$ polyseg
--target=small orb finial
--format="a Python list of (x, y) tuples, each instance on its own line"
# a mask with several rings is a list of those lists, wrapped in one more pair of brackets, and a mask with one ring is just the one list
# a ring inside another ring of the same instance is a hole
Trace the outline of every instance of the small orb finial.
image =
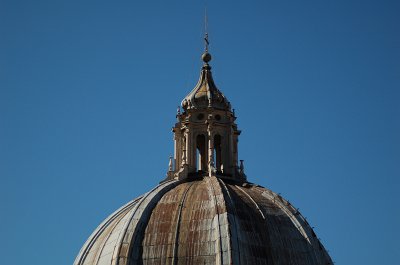
[(203, 62), (207, 63), (212, 60), (211, 54), (206, 51), (206, 52), (202, 54), (202, 58)]

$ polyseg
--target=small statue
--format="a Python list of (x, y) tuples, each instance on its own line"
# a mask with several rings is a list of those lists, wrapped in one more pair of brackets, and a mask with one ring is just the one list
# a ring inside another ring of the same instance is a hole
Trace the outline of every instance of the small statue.
[(171, 172), (173, 171), (173, 159), (172, 161), (173, 157), (171, 155), (169, 158), (168, 171)]
[(244, 174), (244, 160), (240, 160), (240, 166), (239, 170), (240, 174)]

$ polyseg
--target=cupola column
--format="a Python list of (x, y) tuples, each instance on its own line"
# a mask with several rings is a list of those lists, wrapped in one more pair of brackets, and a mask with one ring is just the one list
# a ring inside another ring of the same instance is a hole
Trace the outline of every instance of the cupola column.
[(196, 157), (195, 159), (196, 151), (195, 142), (193, 138), (193, 131), (188, 128), (185, 129), (186, 145), (186, 149), (187, 163), (189, 166), (189, 172), (191, 172), (195, 170), (196, 168)]
[(234, 130), (232, 136), (232, 143), (231, 143), (233, 148), (232, 151), (232, 156), (233, 162), (234, 172), (236, 172), (238, 167), (238, 136), (240, 135), (240, 131)]
[(173, 129), (174, 135), (174, 171), (178, 171), (182, 163), (182, 135), (180, 130), (178, 129), (180, 128), (175, 128)]
[(215, 165), (214, 150), (214, 142), (213, 127), (212, 123), (209, 123), (208, 126), (207, 130), (208, 136), (208, 144), (209, 148), (208, 157), (208, 168), (209, 176), (212, 176), (216, 171)]
[(186, 138), (186, 134), (184, 134), (182, 139), (181, 148), (182, 146), (181, 153), (181, 157), (182, 163), (181, 161), (181, 166), (186, 165), (187, 165), (187, 153)]

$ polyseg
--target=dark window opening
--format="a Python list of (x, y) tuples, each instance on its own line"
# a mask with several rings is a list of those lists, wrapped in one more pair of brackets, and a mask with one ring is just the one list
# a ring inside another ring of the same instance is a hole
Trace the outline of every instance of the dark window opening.
[(198, 135), (196, 139), (196, 146), (197, 152), (196, 150), (196, 155), (198, 166), (198, 171), (207, 171), (206, 150), (206, 140), (204, 135)]

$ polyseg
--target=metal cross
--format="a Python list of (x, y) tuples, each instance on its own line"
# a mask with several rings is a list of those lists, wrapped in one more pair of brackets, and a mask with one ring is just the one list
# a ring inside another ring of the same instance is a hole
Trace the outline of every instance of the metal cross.
[(209, 41), (208, 36), (208, 21), (207, 12), (207, 8), (205, 8), (205, 25), (204, 23), (205, 29), (205, 38), (204, 36), (205, 44), (205, 52), (208, 52)]

